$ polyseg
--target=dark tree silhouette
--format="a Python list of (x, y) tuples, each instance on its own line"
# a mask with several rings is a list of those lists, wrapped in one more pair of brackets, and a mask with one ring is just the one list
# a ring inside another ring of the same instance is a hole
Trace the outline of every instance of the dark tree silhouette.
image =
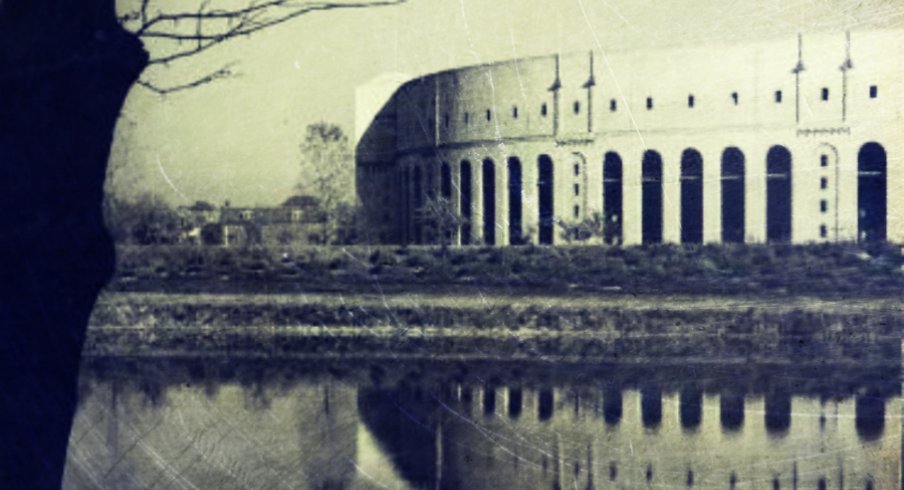
[[(128, 91), (136, 83), (162, 94), (199, 86), (230, 74), (228, 66), (186, 83), (168, 87), (140, 78), (148, 66), (169, 66), (235, 38), (247, 36), (311, 12), (341, 8), (357, 8), (398, 3), (404, 0), (365, 2), (304, 2), (285, 0), (233, 1), (231, 10), (215, 9), (205, 2), (183, 11), (165, 12), (152, 1), (137, 0), (134, 11), (118, 17), (114, 0), (0, 0), (0, 189), (0, 255), (4, 297), (0, 305), (0, 428), (0, 488), (59, 488), (77, 392), (77, 372), (88, 319), (98, 293), (113, 272), (114, 251), (102, 217), (103, 183), (115, 125)], [(168, 53), (149, 57), (142, 43), (150, 39), (170, 40), (173, 47)], [(186, 8), (183, 1), (166, 4)]]

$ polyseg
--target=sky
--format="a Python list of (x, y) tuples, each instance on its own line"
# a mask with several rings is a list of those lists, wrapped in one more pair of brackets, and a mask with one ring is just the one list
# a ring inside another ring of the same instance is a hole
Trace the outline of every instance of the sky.
[[(526, 56), (597, 49), (617, 51), (655, 47), (737, 42), (794, 36), (801, 32), (904, 26), (904, 2), (898, 0), (522, 0), (410, 0), (399, 6), (315, 12), (246, 38), (229, 41), (198, 56), (146, 71), (142, 77), (159, 85), (175, 85), (231, 63), (236, 76), (163, 96), (136, 85), (130, 92), (117, 126), (108, 172), (107, 191), (126, 196), (149, 191), (176, 205), (204, 200), (220, 205), (226, 200), (237, 206), (275, 206), (294, 193), (301, 178), (299, 147), (307, 125), (321, 121), (337, 124), (351, 137), (354, 133), (354, 89), (381, 75), (397, 73), (414, 76), (455, 67)], [(189, 0), (150, 0), (161, 8), (186, 4)], [(152, 56), (165, 48), (149, 41), (145, 46)], [(121, 8), (134, 0), (119, 0)]]

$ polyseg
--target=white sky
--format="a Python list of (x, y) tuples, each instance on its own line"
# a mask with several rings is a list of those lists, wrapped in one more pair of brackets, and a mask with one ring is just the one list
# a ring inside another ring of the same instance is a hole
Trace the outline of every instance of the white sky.
[(792, 36), (799, 32), (904, 25), (904, 0), (410, 0), (401, 6), (312, 13), (246, 39), (230, 41), (205, 54), (145, 75), (162, 85), (173, 84), (233, 61), (240, 76), (162, 97), (136, 85), (130, 94), (117, 130), (111, 161), (110, 189), (117, 193), (154, 192), (177, 204), (205, 200), (220, 204), (227, 198), (235, 205), (276, 205), (290, 195), (299, 179), (299, 147), (306, 125), (320, 120), (339, 124), (351, 138), (354, 133), (354, 88), (384, 73), (397, 72), (416, 75), (457, 66), (530, 55), (597, 49), (623, 50), (645, 47), (735, 41)]

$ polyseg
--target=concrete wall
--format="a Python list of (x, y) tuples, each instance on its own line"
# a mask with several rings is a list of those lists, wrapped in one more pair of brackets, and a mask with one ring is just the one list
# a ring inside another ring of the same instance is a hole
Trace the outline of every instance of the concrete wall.
[[(506, 161), (514, 155), (523, 166), (523, 221), (525, 229), (537, 228), (537, 157), (549, 154), (555, 165), (555, 217), (570, 223), (602, 211), (602, 158), (607, 151), (616, 151), (624, 161), (623, 228), (625, 244), (641, 243), (641, 159), (646, 150), (656, 150), (663, 159), (663, 242), (680, 242), (680, 160), (683, 150), (693, 147), (703, 155), (704, 242), (721, 241), (721, 202), (733, 196), (721, 196), (721, 155), (727, 147), (738, 147), (745, 155), (745, 242), (766, 242), (766, 154), (772, 146), (781, 145), (792, 153), (792, 241), (798, 243), (858, 239), (857, 157), (861, 146), (869, 142), (881, 143), (887, 154), (887, 236), (890, 241), (904, 242), (904, 164), (899, 129), (904, 108), (900, 87), (904, 72), (890, 48), (902, 45), (904, 30), (807, 34), (797, 38), (758, 43), (628, 52), (593, 51), (516, 60), (443, 72), (409, 81), (396, 92), (385, 108), (388, 117), (375, 118), (381, 144), (358, 143), (359, 181), (378, 182), (375, 190), (359, 185), (362, 201), (384, 228), (383, 242), (414, 242), (415, 209), (402, 205), (401, 195), (413, 202), (413, 182), (404, 182), (401, 169), (450, 162), (456, 177), (462, 160), (471, 161), (473, 172), (473, 242), (482, 240), (481, 163), (489, 157), (496, 164), (496, 245), (508, 244), (508, 206)], [(394, 121), (393, 137), (386, 137), (386, 123)], [(829, 157), (829, 166), (821, 167), (821, 154)], [(562, 241), (557, 228), (554, 241)], [(879, 93), (871, 98), (872, 85)]]

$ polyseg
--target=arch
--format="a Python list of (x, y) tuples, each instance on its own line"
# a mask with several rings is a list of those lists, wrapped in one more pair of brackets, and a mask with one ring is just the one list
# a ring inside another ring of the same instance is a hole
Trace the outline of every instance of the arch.
[(442, 198), (450, 202), (452, 198), (452, 179), (450, 166), (448, 162), (442, 162), (441, 166), (440, 189), (440, 194)]
[(523, 243), (522, 228), (522, 172), (520, 160), (516, 157), (510, 157), (508, 160), (508, 192), (509, 214), (509, 243), (514, 245)]
[(422, 217), (424, 200), (422, 171), (420, 165), (415, 165), (413, 175), (413, 186), (414, 202), (413, 206), (414, 216), (414, 239), (415, 243), (419, 244), (423, 243), (423, 221)]
[(681, 159), (681, 208), (681, 243), (702, 243), (703, 239), (703, 160), (701, 154), (692, 147), (683, 151)]
[(546, 154), (538, 156), (538, 203), (539, 221), (538, 240), (540, 244), (545, 244), (549, 245), (553, 243), (554, 221), (554, 181), (553, 160)]
[(784, 146), (777, 145), (770, 148), (767, 154), (767, 201), (766, 205), (767, 229), (767, 242), (790, 242), (792, 233), (792, 155)]
[(467, 160), (462, 160), (460, 164), (460, 211), (462, 219), (461, 232), (461, 245), (467, 245), (471, 243), (472, 227), (472, 219), (473, 215), (472, 208), (472, 172), (471, 163)]
[(424, 243), (434, 243), (436, 239), (436, 231), (437, 225), (432, 214), (426, 209), (436, 201), (438, 193), (437, 183), (436, 166), (434, 162), (424, 162), (425, 172), (425, 192), (424, 209), (422, 213), (423, 226), (424, 228), (423, 237)]
[(622, 161), (618, 153), (608, 152), (604, 155), (603, 164), (603, 191), (604, 223), (604, 239), (607, 244), (620, 244), (622, 240), (622, 212), (623, 174)]
[(410, 197), (411, 188), (410, 190), (411, 172), (409, 167), (403, 167), (400, 174), (401, 198), (401, 219), (402, 239), (403, 243), (411, 242)]
[(495, 386), (488, 383), (484, 385), (483, 396), (483, 410), (485, 415), (491, 415), (495, 413), (496, 403), (496, 391)]
[(735, 147), (728, 147), (722, 152), (721, 167), (721, 191), (722, 201), (721, 218), (722, 242), (729, 243), (743, 243), (746, 232), (745, 227), (745, 157), (742, 151)]
[(886, 152), (880, 144), (874, 142), (870, 142), (863, 145), (858, 153), (858, 241), (869, 242), (882, 241), (886, 240), (887, 206), (887, 177), (886, 173), (887, 159)]
[(885, 401), (878, 390), (870, 388), (864, 394), (856, 396), (855, 401), (855, 423), (856, 431), (859, 437), (864, 440), (874, 440), (880, 437), (884, 431), (885, 415)]
[(495, 167), (492, 159), (488, 158), (483, 160), (482, 171), (482, 190), (483, 212), (483, 239), (485, 244), (494, 245), (495, 241)]
[[(451, 209), (452, 201), (452, 181), (451, 168), (448, 162), (442, 162), (440, 173), (440, 196)], [(454, 238), (454, 231), (448, 226), (442, 223), (442, 233), (444, 233), (445, 239), (444, 243), (448, 244)]]
[(662, 243), (663, 218), (662, 159), (658, 152), (648, 149), (643, 155), (642, 164), (642, 243)]

